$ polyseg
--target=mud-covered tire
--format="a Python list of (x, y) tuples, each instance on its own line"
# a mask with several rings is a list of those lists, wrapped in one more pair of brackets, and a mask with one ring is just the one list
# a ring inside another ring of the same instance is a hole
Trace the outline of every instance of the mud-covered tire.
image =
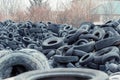
[(37, 79), (42, 80), (68, 80), (66, 79), (70, 80), (72, 79), (73, 80), (77, 80), (75, 79), (80, 80), (108, 80), (108, 75), (106, 73), (96, 70), (89, 69), (79, 68), (69, 68), (71, 69), (67, 68), (60, 68), (56, 69), (53, 69), (42, 72), (38, 71), (33, 71), (29, 72), (19, 75), (16, 77), (15, 76), (15, 80), (39, 80)]

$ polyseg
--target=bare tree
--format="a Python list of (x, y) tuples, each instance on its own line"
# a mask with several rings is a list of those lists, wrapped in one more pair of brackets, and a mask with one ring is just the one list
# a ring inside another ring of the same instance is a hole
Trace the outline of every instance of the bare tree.
[[(23, 0), (0, 0), (0, 9), (2, 13), (3, 11), (5, 15), (10, 15), (16, 13), (18, 10), (23, 9), (26, 7), (25, 1)], [(28, 0), (26, 0), (26, 1), (27, 1)], [(28, 4), (29, 4), (29, 3), (28, 2)]]
[(47, 4), (48, 0), (29, 0), (31, 6), (39, 6), (40, 7), (41, 6), (45, 6)]
[[(92, 10), (95, 6), (94, 0), (72, 0), (70, 8), (66, 8), (65, 10), (60, 12), (57, 17), (59, 17), (57, 19), (59, 20), (56, 20), (60, 23), (66, 23), (71, 24), (75, 26), (79, 26), (80, 24), (81, 23), (85, 21), (94, 21), (94, 17), (92, 13), (91, 15), (92, 11)], [(63, 6), (65, 5), (60, 5)]]
[(29, 0), (29, 1), (32, 7), (33, 6), (41, 6), (42, 2), (42, 0)]

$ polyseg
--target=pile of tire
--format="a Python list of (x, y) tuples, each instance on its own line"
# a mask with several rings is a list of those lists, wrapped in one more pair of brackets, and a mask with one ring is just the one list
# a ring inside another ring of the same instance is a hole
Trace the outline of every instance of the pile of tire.
[[(41, 69), (41, 66), (47, 69), (52, 68), (81, 68), (86, 68), (98, 70), (102, 71), (108, 74), (109, 75), (113, 73), (118, 72), (120, 71), (120, 20), (112, 20), (100, 25), (96, 25), (91, 22), (86, 22), (82, 23), (79, 27), (75, 27), (71, 25), (65, 24), (58, 24), (50, 22), (47, 23), (43, 22), (34, 22), (30, 21), (22, 22), (15, 22), (11, 20), (7, 20), (3, 22), (0, 22), (0, 50), (2, 51), (0, 55), (1, 55), (0, 62), (1, 66), (0, 67), (0, 76), (1, 78), (5, 78), (19, 74), (26, 71), (25, 66), (30, 67), (30, 70), (36, 70)], [(20, 65), (23, 62), (23, 65), (24, 69), (19, 69), (22, 67), (20, 66), (21, 65), (16, 66), (13, 64), (17, 64), (17, 61)], [(41, 55), (44, 56), (45, 61), (41, 60)], [(14, 72), (13, 71), (14, 75), (11, 71), (18, 70)]]

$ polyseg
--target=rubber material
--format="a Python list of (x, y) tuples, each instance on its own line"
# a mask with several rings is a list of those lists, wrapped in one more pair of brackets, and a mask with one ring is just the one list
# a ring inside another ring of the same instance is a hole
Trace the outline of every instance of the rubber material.
[(76, 62), (80, 59), (76, 56), (65, 56), (55, 55), (54, 58), (55, 61), (61, 63), (67, 63), (72, 62)]
[(78, 68), (79, 69), (73, 68), (68, 69), (64, 68), (59, 68), (57, 69), (53, 69), (42, 72), (38, 71), (34, 71), (19, 75), (20, 76), (15, 77), (15, 80), (39, 80), (37, 79), (44, 80), (67, 80), (65, 79), (72, 80), (70, 79), (75, 80), (73, 79), (77, 80), (75, 79), (82, 80), (80, 79), (85, 80), (108, 80), (108, 75), (103, 72), (95, 70), (90, 69)]
[(62, 38), (52, 37), (50, 38), (49, 38), (43, 41), (42, 45), (43, 49), (56, 49), (63, 45), (64, 43)]
[(94, 58), (94, 62), (98, 64), (104, 64), (106, 62), (111, 60), (112, 59), (116, 59), (118, 62), (120, 58), (119, 57), (119, 49), (117, 47), (111, 46), (113, 47), (108, 47), (103, 49), (96, 52), (95, 53)]
[[(21, 50), (23, 51), (16, 51), (12, 52), (14, 51), (9, 51), (9, 54), (5, 54), (2, 56), (1, 56), (0, 60), (0, 64), (3, 66), (0, 66), (0, 77), (3, 78), (7, 78), (10, 73), (5, 72), (11, 67), (15, 66), (16, 65), (20, 65), (24, 67), (26, 67), (24, 68), (28, 70), (26, 71), (35, 70), (39, 70), (37, 69), (42, 70), (44, 70), (49, 69), (49, 65), (47, 61), (47, 60), (43, 54), (39, 52), (35, 53), (33, 52), (36, 50), (26, 49), (24, 50), (28, 50), (25, 52), (26, 51)], [(29, 52), (28, 54), (27, 51)]]

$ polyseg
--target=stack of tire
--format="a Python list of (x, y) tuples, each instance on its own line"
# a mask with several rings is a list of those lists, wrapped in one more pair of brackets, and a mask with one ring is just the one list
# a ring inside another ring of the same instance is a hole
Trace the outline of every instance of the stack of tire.
[[(46, 23), (42, 22), (37, 22), (33, 23), (32, 21), (20, 22), (15, 22), (11, 20), (7, 20), (3, 22), (0, 22), (0, 51), (1, 49), (0, 56), (0, 77), (4, 79), (10, 77), (15, 76), (24, 72), (30, 71), (33, 70), (41, 70), (47, 75), (45, 71), (43, 70), (47, 70), (51, 68), (63, 68), (61, 69), (68, 68), (66, 72), (73, 68), (79, 68), (81, 69), (86, 68), (98, 70), (103, 71), (109, 75), (113, 75), (111, 74), (120, 71), (120, 20), (112, 20), (100, 25), (96, 25), (90, 22), (86, 22), (82, 23), (79, 27), (75, 27), (71, 25), (65, 24), (57, 24), (50, 22)], [(42, 73), (38, 71), (35, 75), (37, 77), (37, 73), (38, 73), (42, 75)], [(53, 73), (52, 70), (49, 72), (48, 70), (48, 73)], [(96, 78), (92, 80), (100, 80)], [(33, 75), (30, 73), (25, 73), (28, 74)], [(33, 80), (35, 78), (30, 78)], [(105, 79), (100, 78), (103, 80)], [(63, 74), (62, 71), (61, 74)], [(38, 77), (40, 77), (39, 74)], [(55, 70), (58, 71), (60, 70)]]

